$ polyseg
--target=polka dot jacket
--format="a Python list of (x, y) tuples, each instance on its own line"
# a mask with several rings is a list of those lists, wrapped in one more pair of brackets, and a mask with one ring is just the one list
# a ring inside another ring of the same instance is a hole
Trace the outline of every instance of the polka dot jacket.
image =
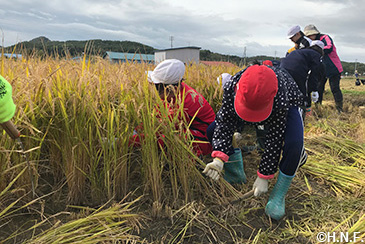
[(234, 75), (224, 86), (224, 92), (222, 105), (216, 116), (216, 127), (213, 136), (213, 148), (212, 157), (220, 157), (224, 162), (228, 161), (228, 152), (232, 150), (232, 138), (235, 131), (244, 125), (265, 125), (268, 131), (265, 144), (265, 149), (257, 172), (260, 178), (271, 179), (276, 173), (284, 141), (284, 134), (286, 127), (286, 119), (289, 108), (293, 106), (303, 106), (303, 96), (295, 82), (286, 71), (278, 67), (271, 67), (275, 73), (278, 79), (278, 91), (274, 99), (273, 109), (271, 114), (266, 120), (256, 123), (245, 121), (236, 114), (234, 107), (234, 100), (236, 92), (236, 86), (241, 76), (246, 71), (243, 70)]

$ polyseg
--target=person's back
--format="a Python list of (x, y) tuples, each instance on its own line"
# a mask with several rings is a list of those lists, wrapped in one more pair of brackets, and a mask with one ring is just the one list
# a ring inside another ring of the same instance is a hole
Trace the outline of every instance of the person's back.
[(286, 57), (282, 59), (280, 67), (285, 69), (294, 79), (303, 95), (305, 96), (305, 102), (307, 107), (310, 107), (311, 100), (310, 97), (310, 93), (317, 90), (319, 76), (319, 72), (321, 64), (321, 54), (317, 51), (310, 48), (304, 49), (299, 49), (292, 52)]
[(306, 48), (308, 49), (299, 49), (292, 52), (286, 57), (281, 60), (280, 68), (283, 68), (289, 72), (296, 82), (301, 91), (305, 95), (306, 90), (306, 86), (305, 84), (307, 80), (309, 70), (316, 69), (320, 65), (320, 61), (321, 55), (320, 53), (312, 49)]
[(332, 39), (329, 35), (325, 34), (319, 34), (318, 39), (319, 40), (321, 40), (324, 44), (324, 54), (323, 61), (326, 66), (326, 75), (328, 78), (332, 76), (342, 72), (343, 68), (339, 57), (337, 53), (336, 48)]
[(191, 130), (196, 130), (202, 132), (205, 136), (208, 126), (215, 120), (215, 113), (210, 105), (203, 96), (194, 89), (186, 84), (182, 82), (181, 85), (181, 90), (180, 94), (185, 94), (184, 103), (184, 111), (186, 112), (187, 120), (189, 121), (193, 120), (190, 127)]

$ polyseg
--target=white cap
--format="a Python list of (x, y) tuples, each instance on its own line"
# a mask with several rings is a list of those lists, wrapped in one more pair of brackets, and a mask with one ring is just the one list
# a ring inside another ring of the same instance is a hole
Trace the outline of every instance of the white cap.
[(300, 32), (301, 30), (299, 25), (297, 25), (292, 27), (288, 30), (287, 37), (288, 39), (289, 37), (289, 39), (293, 37), (296, 33)]
[(219, 85), (222, 81), (222, 87), (224, 87), (225, 83), (231, 79), (229, 78), (233, 77), (228, 73), (222, 73), (218, 78), (217, 76), (217, 81)]
[(322, 49), (324, 49), (324, 43), (322, 41), (318, 40), (313, 40), (310, 45), (311, 46), (317, 45), (318, 46)]
[(181, 81), (185, 72), (185, 67), (184, 63), (179, 60), (175, 59), (167, 59), (157, 65), (155, 69), (153, 71), (149, 71), (147, 72), (148, 76), (148, 81), (157, 84), (161, 83), (164, 84), (176, 84), (180, 81)]

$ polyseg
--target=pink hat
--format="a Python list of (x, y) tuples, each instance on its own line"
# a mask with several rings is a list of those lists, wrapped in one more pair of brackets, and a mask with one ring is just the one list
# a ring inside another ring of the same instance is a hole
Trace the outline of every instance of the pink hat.
[(246, 69), (246, 70), (242, 75), (237, 85), (237, 90), (235, 98), (234, 103), (235, 110), (238, 116), (244, 120), (250, 122), (258, 122), (262, 121), (266, 119), (270, 116), (273, 106), (274, 98), (277, 93), (278, 89), (278, 81), (276, 75), (274, 71), (268, 67), (264, 65), (254, 65)]

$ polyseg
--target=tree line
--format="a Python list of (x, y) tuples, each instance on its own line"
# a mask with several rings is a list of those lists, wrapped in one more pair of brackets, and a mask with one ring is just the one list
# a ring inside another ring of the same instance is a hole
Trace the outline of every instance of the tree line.
[[(47, 56), (56, 57), (68, 57), (70, 58), (80, 56), (84, 54), (103, 56), (108, 51), (131, 53), (153, 54), (157, 49), (141, 43), (130, 41), (116, 41), (96, 39), (92, 40), (82, 41), (68, 40), (70, 41), (52, 41), (46, 37), (42, 36), (28, 41), (26, 41), (4, 48), (4, 52), (9, 53), (20, 53), (25, 56), (38, 56), (43, 57)], [(241, 66), (246, 65), (255, 60), (281, 60), (279, 58), (268, 56), (241, 57), (234, 55), (228, 55), (212, 52), (208, 50), (200, 50), (200, 59), (204, 61), (226, 61)], [(365, 63), (346, 62), (342, 61), (343, 69), (344, 67), (343, 75), (348, 74), (349, 76), (354, 74), (356, 68), (359, 74), (362, 75), (365, 73)]]

